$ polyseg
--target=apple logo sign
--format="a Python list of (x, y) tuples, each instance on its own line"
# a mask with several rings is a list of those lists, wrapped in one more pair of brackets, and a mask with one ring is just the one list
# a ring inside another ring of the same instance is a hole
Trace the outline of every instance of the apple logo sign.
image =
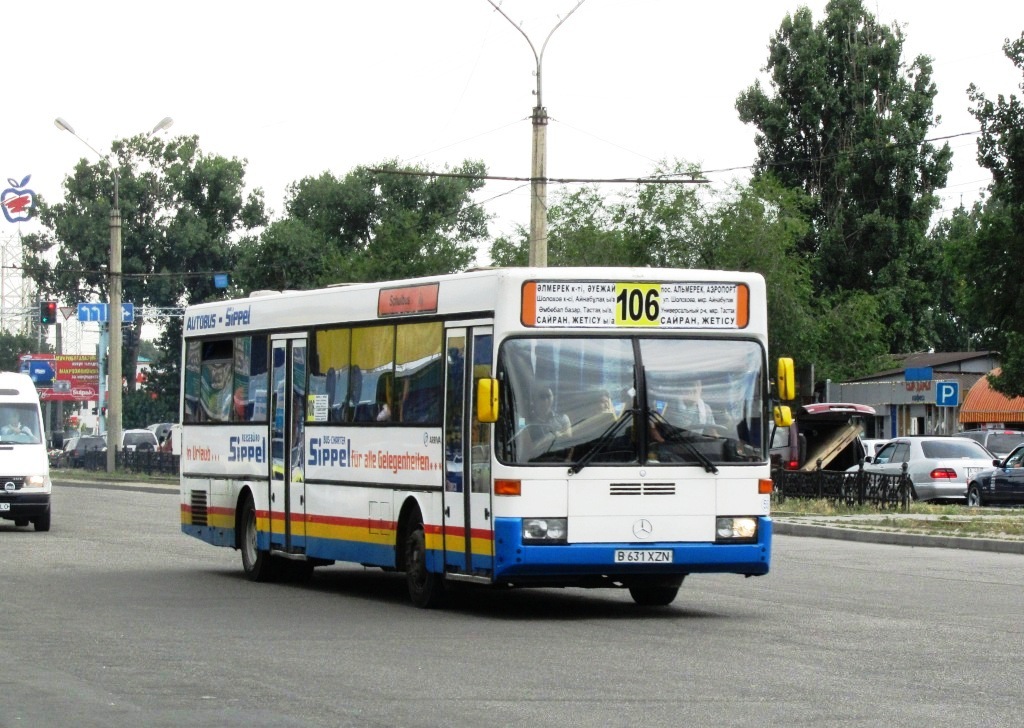
[(9, 187), (0, 192), (0, 206), (8, 222), (18, 222), (28, 220), (31, 216), (34, 208), (35, 194), (32, 190), (26, 188), (31, 176), (27, 175), (19, 184), (14, 178), (8, 178)]

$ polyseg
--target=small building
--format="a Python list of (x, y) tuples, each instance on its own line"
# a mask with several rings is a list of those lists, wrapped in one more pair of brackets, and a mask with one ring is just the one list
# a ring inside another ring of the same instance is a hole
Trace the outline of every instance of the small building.
[[(979, 426), (976, 420), (965, 421), (960, 417), (968, 395), (979, 382), (987, 384), (986, 375), (999, 366), (998, 354), (990, 351), (921, 353), (898, 356), (900, 367), (842, 383), (826, 382), (824, 401), (861, 403), (873, 407), (877, 414), (865, 426), (864, 437), (887, 438), (908, 435), (952, 434)], [(1021, 416), (1024, 420), (1024, 405)]]

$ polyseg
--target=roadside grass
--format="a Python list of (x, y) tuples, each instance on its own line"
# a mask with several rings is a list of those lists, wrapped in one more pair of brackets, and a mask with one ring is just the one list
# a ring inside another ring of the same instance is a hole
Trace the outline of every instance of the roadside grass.
[[(1019, 540), (1024, 539), (1024, 508), (972, 508), (956, 503), (930, 503), (912, 502), (908, 513), (886, 510), (868, 506), (849, 506), (821, 499), (806, 499), (788, 498), (781, 502), (773, 504), (772, 512), (773, 516), (795, 516), (808, 517), (808, 522), (814, 522), (815, 515), (827, 519), (830, 526), (863, 530), (883, 530), (946, 536)], [(838, 521), (830, 520), (838, 517), (850, 517)]]

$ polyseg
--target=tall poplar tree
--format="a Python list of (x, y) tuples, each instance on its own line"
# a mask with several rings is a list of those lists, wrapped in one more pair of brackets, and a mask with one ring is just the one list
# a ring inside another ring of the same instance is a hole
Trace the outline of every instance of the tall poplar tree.
[(798, 248), (811, 267), (816, 294), (840, 301), (861, 291), (875, 296), (893, 353), (927, 348), (934, 338), (931, 320), (932, 303), (929, 286), (935, 266), (927, 231), (932, 213), (939, 207), (936, 191), (944, 186), (952, 162), (948, 144), (937, 149), (927, 138), (934, 123), (933, 100), (936, 93), (930, 58), (920, 55), (907, 66), (902, 60), (903, 36), (899, 28), (880, 25), (859, 0), (833, 0), (828, 3), (824, 20), (816, 25), (807, 7), (787, 16), (770, 42), (766, 70), (771, 87), (768, 93), (758, 80), (739, 95), (736, 106), (742, 120), (758, 128), (756, 176), (772, 175), (788, 187), (799, 189), (812, 198), (811, 227)]
[[(974, 106), (971, 112), (982, 126), (978, 142), (978, 163), (991, 171), (993, 179), (981, 219), (972, 256), (966, 256), (964, 262), (970, 277), (971, 305), (982, 314), (1001, 351), (1002, 375), (992, 381), (996, 388), (1011, 396), (1024, 396), (1024, 322), (1020, 317), (1019, 303), (1024, 293), (1024, 280), (1021, 275), (1021, 262), (1024, 258), (1024, 101), (1013, 94), (1007, 97), (1000, 94), (994, 101), (986, 96), (973, 83), (967, 92)], [(1005, 42), (1003, 49), (1009, 59), (1024, 73), (1024, 32), (1019, 39)], [(1024, 92), (1024, 78), (1019, 87)]]

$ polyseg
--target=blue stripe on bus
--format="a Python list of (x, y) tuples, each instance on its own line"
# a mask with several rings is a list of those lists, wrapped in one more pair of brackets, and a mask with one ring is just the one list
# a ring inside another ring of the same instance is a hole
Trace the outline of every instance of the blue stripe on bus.
[(231, 528), (216, 528), (208, 526), (203, 526), (183, 524), (182, 529), (183, 533), (193, 536), (213, 545), (231, 547), (235, 547), (235, 529)]

